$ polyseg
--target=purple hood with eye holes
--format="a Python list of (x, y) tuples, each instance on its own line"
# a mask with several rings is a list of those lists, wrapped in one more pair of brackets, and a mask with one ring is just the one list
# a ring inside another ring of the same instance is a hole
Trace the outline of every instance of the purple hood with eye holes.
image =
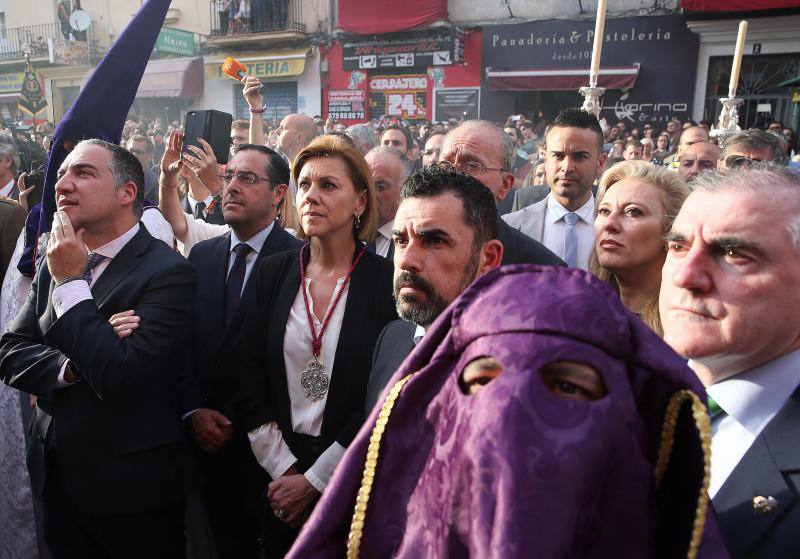
[[(700, 558), (728, 558), (714, 515), (703, 490), (704, 460), (700, 435), (688, 403), (679, 406), (669, 461), (658, 488), (655, 473), (668, 402), (679, 390), (691, 391), (705, 404), (704, 390), (683, 360), (633, 314), (626, 310), (613, 290), (586, 272), (573, 269), (519, 265), (491, 271), (474, 282), (437, 320), (390, 381), (384, 395), (349, 448), (288, 557), (295, 558), (343, 557), (372, 430), (387, 392), (400, 378), (417, 371), (398, 397), (384, 432), (363, 529), (360, 557), (602, 558), (615, 557), (687, 557), (693, 532)], [(565, 400), (548, 391), (537, 371), (554, 361), (576, 361), (590, 366), (601, 376), (608, 394), (596, 401)], [(503, 373), (474, 395), (465, 395), (459, 385), (460, 372), (473, 358), (491, 355), (503, 365)]]

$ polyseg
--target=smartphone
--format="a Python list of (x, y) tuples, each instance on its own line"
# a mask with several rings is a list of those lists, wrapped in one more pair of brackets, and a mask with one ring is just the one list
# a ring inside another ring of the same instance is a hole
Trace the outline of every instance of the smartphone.
[(192, 145), (202, 148), (197, 138), (201, 138), (209, 143), (219, 164), (224, 164), (228, 162), (230, 143), (231, 145), (230, 131), (233, 118), (231, 114), (215, 110), (200, 110), (196, 111), (189, 111), (186, 116), (184, 128), (185, 132), (182, 151), (193, 155), (187, 146)]
[(521, 120), (521, 116), (519, 115), (513, 115), (511, 118), (511, 120), (515, 122)]
[(40, 166), (40, 167), (28, 173), (25, 179), (26, 188), (32, 185), (36, 186), (34, 189), (28, 196), (28, 208), (32, 208), (41, 202), (44, 180), (44, 166)]

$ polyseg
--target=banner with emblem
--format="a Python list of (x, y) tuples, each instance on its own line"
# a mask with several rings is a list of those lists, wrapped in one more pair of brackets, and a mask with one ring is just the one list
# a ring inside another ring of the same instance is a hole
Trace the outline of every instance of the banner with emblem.
[[(27, 60), (25, 72), (23, 77), (21, 94), (18, 103), (19, 109), (24, 113), (34, 119), (38, 118), (40, 112), (44, 111), (48, 104), (45, 97), (41, 82), (29, 59)], [(40, 118), (46, 118), (43, 114)]]

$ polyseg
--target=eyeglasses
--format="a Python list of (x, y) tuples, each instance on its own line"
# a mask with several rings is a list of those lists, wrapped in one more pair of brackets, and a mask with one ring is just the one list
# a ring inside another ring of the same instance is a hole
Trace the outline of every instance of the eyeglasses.
[(781, 163), (780, 159), (763, 160), (761, 159), (750, 158), (740, 155), (731, 155), (724, 159), (727, 168), (734, 169), (748, 168), (763, 163)]
[(278, 184), (266, 178), (261, 177), (250, 171), (240, 171), (235, 173), (228, 170), (224, 175), (217, 175), (226, 185), (231, 183), (235, 178), (241, 182), (252, 185), (259, 181), (264, 181), (269, 183)]
[(457, 170), (465, 172), (472, 176), (482, 174), (488, 171), (506, 172), (506, 170), (502, 168), (494, 168), (488, 167), (476, 162), (461, 162), (457, 164), (447, 161), (440, 161), (438, 164), (441, 168), (449, 170)]

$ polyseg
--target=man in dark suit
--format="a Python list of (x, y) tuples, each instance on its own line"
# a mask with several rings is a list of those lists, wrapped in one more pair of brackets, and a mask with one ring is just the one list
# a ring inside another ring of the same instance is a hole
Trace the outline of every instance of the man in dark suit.
[[(512, 189), (515, 178), (511, 170), (515, 155), (514, 142), (499, 126), (486, 121), (472, 120), (464, 123), (447, 135), (442, 146), (440, 165), (456, 167), (466, 172), (475, 178), (492, 192), (496, 205), (504, 200)], [(540, 243), (514, 229), (498, 218), (498, 238), (504, 245), (503, 265), (521, 263), (532, 263), (546, 265), (564, 265), (564, 262)]]
[(200, 461), (205, 478), (204, 497), (219, 555), (224, 558), (255, 558), (257, 554), (263, 491), (269, 480), (253, 456), (246, 433), (236, 429), (233, 400), (237, 390), (235, 363), (241, 341), (239, 328), (245, 310), (237, 304), (249, 291), (251, 271), (266, 256), (301, 247), (301, 243), (283, 229), (276, 220), (279, 207), (284, 201), (289, 181), (289, 168), (284, 159), (270, 148), (242, 143), (227, 166), (222, 202), (225, 221), (231, 228), (230, 233), (196, 244), (188, 257), (199, 273), (198, 294), (193, 348), (181, 385), (182, 410), (194, 440), (202, 452)]
[[(44, 443), (44, 479), (31, 481), (44, 500), (44, 535), (55, 557), (180, 557), (184, 552), (185, 499), (192, 476), (192, 462), (179, 417), (176, 362), (182, 361), (192, 319), (197, 278), (192, 267), (162, 242), (156, 240), (140, 225), (144, 180), (141, 166), (133, 155), (122, 147), (97, 140), (82, 141), (61, 165), (55, 195), (57, 207), (46, 259), (41, 263), (26, 303), (7, 333), (0, 340), (0, 376), (7, 384), (38, 397), (36, 433)], [(121, 339), (109, 321), (111, 315), (133, 308), (140, 319), (139, 330)]]
[(800, 296), (795, 286), (800, 285), (798, 218), (800, 214), (800, 176), (783, 167), (700, 174), (693, 182), (693, 191), (678, 214), (667, 240), (669, 248), (661, 279), (660, 306), (665, 340), (685, 358), (706, 387), (711, 415), (711, 472), (709, 493), (733, 558), (763, 558), (788, 557), (800, 548), (800, 446), (797, 442), (800, 435)]
[(500, 265), (504, 248), (497, 238), (497, 214), (490, 191), (469, 175), (445, 167), (431, 166), (411, 175), (403, 186), (400, 205), (394, 222), (393, 237), (395, 244), (394, 295), (400, 320), (393, 321), (384, 328), (376, 343), (367, 391), (366, 414), (370, 412), (388, 380), (439, 314), (478, 276)]

